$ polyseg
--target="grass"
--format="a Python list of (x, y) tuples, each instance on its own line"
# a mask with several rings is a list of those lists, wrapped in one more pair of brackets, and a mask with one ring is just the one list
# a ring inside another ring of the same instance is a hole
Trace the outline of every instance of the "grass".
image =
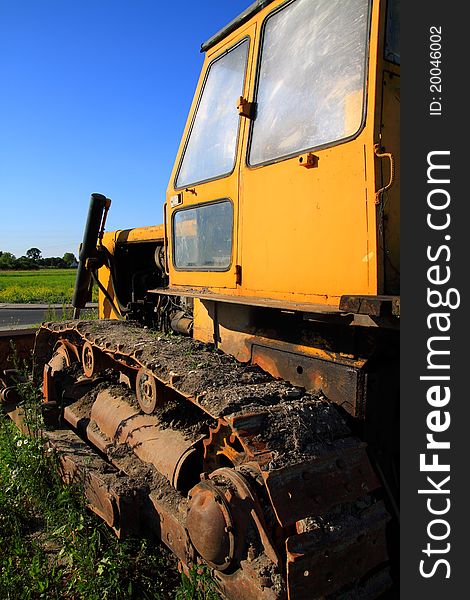
[(0, 414), (0, 596), (3, 600), (64, 599), (69, 600), (134, 599), (217, 600), (212, 583), (205, 571), (192, 571), (189, 577), (179, 575), (175, 567), (175, 561), (159, 547), (147, 540), (118, 541), (107, 526), (84, 507), (82, 493), (78, 486), (64, 485), (57, 474), (55, 454), (46, 449), (44, 439), (36, 433), (43, 424), (38, 411), (39, 391), (30, 383), (21, 385), (28, 425), (33, 434), (25, 438), (5, 415)]
[[(73, 293), (76, 274), (76, 269), (42, 269), (35, 271), (0, 271), (0, 303), (42, 303), (46, 304), (61, 303), (70, 303)], [(94, 288), (94, 302), (97, 298), (97, 292)]]

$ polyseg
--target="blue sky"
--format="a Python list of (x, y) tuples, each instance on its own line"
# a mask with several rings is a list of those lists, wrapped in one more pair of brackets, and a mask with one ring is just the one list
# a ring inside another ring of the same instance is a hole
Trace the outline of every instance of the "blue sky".
[(78, 253), (91, 192), (103, 193), (113, 200), (107, 223), (107, 231), (162, 223), (162, 206), (170, 173), (203, 60), (199, 45), (251, 4), (251, 0), (179, 0), (174, 2), (153, 0), (0, 0), (0, 249), (21, 256), (31, 247), (40, 247), (44, 256), (61, 256), (68, 251)]

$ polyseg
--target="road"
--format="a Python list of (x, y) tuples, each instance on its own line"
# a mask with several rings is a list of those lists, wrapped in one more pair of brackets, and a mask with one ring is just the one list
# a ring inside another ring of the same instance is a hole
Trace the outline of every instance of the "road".
[[(64, 313), (71, 318), (72, 309), (68, 307), (64, 309), (63, 305), (28, 304), (0, 304), (0, 330), (6, 330), (19, 327), (34, 326), (46, 320), (50, 321), (63, 319)], [(92, 313), (96, 311), (96, 305), (94, 304), (89, 306), (86, 310), (81, 313), (84, 317), (88, 311)]]

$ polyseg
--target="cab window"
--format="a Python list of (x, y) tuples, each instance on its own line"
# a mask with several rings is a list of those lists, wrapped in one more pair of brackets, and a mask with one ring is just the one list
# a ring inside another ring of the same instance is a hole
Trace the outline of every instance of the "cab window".
[(358, 132), (362, 125), (366, 72), (366, 58), (369, 16), (369, 0), (296, 0), (268, 16), (264, 24), (257, 88), (257, 116), (252, 126), (249, 165), (256, 165), (299, 153), (305, 150), (331, 144), (350, 137)]
[(174, 265), (177, 269), (192, 270), (205, 270), (224, 271), (229, 269), (231, 263), (233, 226), (233, 205), (227, 198), (223, 200), (176, 211), (173, 216), (173, 231)]
[(209, 67), (203, 89), (185, 148), (174, 187), (179, 188), (226, 175), (234, 169), (239, 121), (237, 107), (237, 100), (243, 93), (248, 47), (248, 40), (244, 40), (212, 63)]

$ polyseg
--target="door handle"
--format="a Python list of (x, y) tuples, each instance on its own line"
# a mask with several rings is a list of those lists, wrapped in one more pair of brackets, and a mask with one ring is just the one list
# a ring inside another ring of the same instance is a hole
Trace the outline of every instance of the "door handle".
[(395, 180), (395, 161), (394, 157), (392, 153), (380, 153), (380, 144), (374, 144), (374, 151), (376, 156), (381, 159), (384, 158), (388, 158), (390, 162), (390, 173), (389, 182), (384, 186), (377, 191), (375, 195), (375, 204), (380, 204), (382, 194), (390, 188), (393, 184)]

